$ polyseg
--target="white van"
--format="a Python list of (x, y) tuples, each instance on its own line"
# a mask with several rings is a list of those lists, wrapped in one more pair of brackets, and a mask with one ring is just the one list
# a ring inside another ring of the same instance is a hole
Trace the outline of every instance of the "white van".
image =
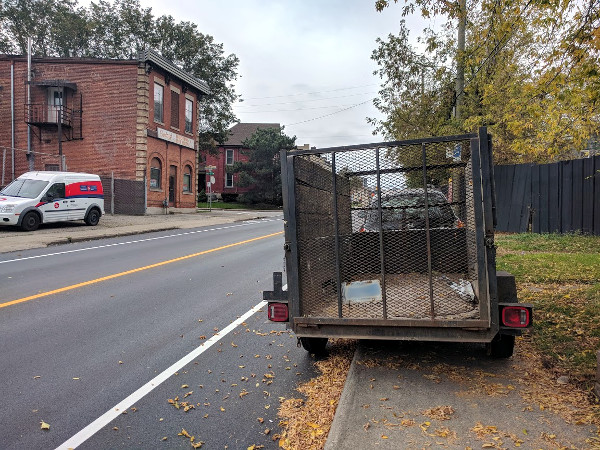
[(37, 229), (40, 223), (45, 223), (75, 220), (84, 220), (87, 225), (96, 226), (104, 212), (104, 200), (103, 189), (99, 175), (83, 173), (40, 171), (24, 173), (0, 191), (0, 225), (14, 225), (19, 226), (26, 231), (32, 231)]

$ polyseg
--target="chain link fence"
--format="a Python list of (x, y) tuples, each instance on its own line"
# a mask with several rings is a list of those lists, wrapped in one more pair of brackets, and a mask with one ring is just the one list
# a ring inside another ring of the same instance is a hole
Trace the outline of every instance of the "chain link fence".
[(480, 181), (477, 168), (471, 156), (471, 141), (464, 139), (451, 142), (435, 142), (386, 146), (298, 156), (294, 160), (295, 204), (299, 261), (300, 297), (302, 301), (301, 314), (305, 317), (333, 317), (357, 319), (428, 319), (442, 321), (476, 320), (482, 317), (481, 303), (487, 301), (486, 291), (480, 289), (486, 276), (481, 256), (482, 247), (477, 241), (477, 232), (482, 233), (481, 217), (482, 205), (474, 199), (474, 190)]
[(23, 149), (0, 146), (0, 186), (4, 186), (10, 183), (13, 179), (26, 172), (31, 171), (52, 171), (67, 170), (67, 162), (64, 154), (62, 157), (56, 154), (51, 154), (39, 152), (29, 152)]
[(112, 214), (143, 215), (146, 213), (146, 205), (147, 201), (146, 194), (146, 185), (145, 181), (140, 181), (114, 178), (111, 174), (111, 176), (101, 176), (104, 193), (105, 207), (105, 214)]

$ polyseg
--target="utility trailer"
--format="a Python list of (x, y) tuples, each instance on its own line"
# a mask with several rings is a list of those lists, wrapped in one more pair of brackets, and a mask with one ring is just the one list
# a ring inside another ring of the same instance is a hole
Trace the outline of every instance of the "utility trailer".
[(268, 303), (268, 319), (288, 324), (308, 352), (322, 353), (329, 338), (378, 339), (486, 343), (491, 356), (508, 357), (513, 353), (515, 337), (532, 325), (532, 305), (518, 303), (514, 276), (496, 270), (494, 232), (496, 217), (491, 136), (481, 127), (477, 133), (461, 135), (321, 149), (282, 151), (281, 157), (285, 234), (285, 263), (287, 290), (283, 289), (282, 272), (274, 272), (274, 290), (262, 292)]

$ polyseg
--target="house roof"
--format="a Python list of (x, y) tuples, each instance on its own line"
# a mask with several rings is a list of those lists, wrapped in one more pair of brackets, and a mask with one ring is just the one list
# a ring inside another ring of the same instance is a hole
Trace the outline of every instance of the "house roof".
[(268, 129), (273, 128), (280, 129), (281, 127), (279, 123), (238, 123), (230, 128), (230, 135), (229, 139), (225, 142), (224, 146), (241, 146), (243, 141), (249, 138), (259, 129)]
[(145, 62), (148, 61), (152, 63), (175, 76), (186, 83), (195, 88), (203, 94), (210, 94), (210, 88), (206, 82), (194, 77), (178, 67), (172, 62), (155, 51), (151, 49), (147, 49), (147, 50), (139, 52), (138, 60)]

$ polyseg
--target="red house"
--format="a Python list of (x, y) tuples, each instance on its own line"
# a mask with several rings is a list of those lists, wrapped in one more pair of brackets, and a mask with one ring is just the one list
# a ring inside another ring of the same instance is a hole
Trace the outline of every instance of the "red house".
[[(244, 147), (242, 143), (249, 138), (259, 129), (267, 129), (274, 128), (280, 130), (280, 124), (276, 123), (238, 123), (230, 129), (230, 136), (226, 143), (219, 147), (217, 155), (206, 154), (205, 173), (213, 172), (214, 182), (210, 187), (211, 191), (225, 200), (235, 200), (238, 195), (248, 191), (250, 187), (239, 187), (237, 184), (237, 174), (233, 173), (232, 169), (235, 162), (244, 162), (248, 161), (248, 155), (243, 152), (249, 148)], [(203, 177), (201, 169), (199, 179), (199, 184), (205, 187), (206, 192), (210, 192), (207, 184), (210, 180), (210, 175)]]
[(105, 207), (108, 212), (135, 214), (162, 213), (168, 211), (195, 212), (198, 189), (198, 101), (209, 92), (208, 84), (187, 73), (154, 51), (148, 50), (129, 60), (82, 58), (33, 58), (29, 66), (26, 56), (0, 55), (0, 121), (1, 185), (5, 185), (24, 172), (34, 170), (63, 170), (95, 173), (100, 175), (105, 185)]

